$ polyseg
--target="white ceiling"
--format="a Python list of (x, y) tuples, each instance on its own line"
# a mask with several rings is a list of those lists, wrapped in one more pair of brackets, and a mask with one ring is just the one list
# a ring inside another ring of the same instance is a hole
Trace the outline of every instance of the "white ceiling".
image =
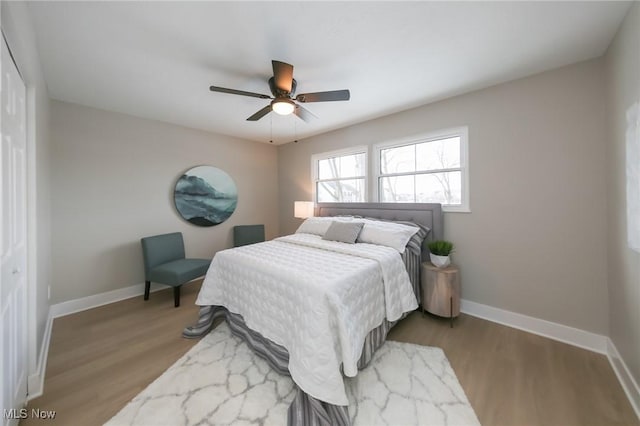
[[(621, 2), (302, 2), (30, 2), (44, 72), (51, 98), (263, 142), (285, 143), (463, 93), (602, 55), (610, 43), (631, 3)], [(214, 85), (269, 94), (267, 79), (272, 76), (271, 59), (292, 63), (299, 93), (350, 88), (351, 101), (305, 104), (319, 119), (307, 124), (294, 116), (268, 115), (256, 123), (244, 120), (267, 104), (268, 100), (210, 92), (207, 87)]]

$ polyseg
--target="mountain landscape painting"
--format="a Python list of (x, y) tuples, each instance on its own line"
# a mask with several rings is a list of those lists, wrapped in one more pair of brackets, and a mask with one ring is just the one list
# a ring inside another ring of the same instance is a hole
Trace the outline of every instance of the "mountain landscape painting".
[(178, 180), (175, 187), (174, 198), (176, 209), (184, 219), (197, 226), (212, 226), (222, 223), (232, 215), (237, 205), (237, 189), (234, 181), (227, 173), (213, 166), (197, 166), (184, 173)]

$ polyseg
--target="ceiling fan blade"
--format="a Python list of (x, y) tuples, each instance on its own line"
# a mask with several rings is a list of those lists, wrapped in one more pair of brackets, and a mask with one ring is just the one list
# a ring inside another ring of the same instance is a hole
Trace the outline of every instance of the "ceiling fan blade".
[(271, 112), (271, 105), (268, 105), (263, 108), (245, 120), (250, 121), (256, 121), (260, 119), (266, 115), (270, 112)]
[(283, 62), (272, 60), (272, 64), (274, 76), (275, 84), (278, 89), (288, 93), (292, 92), (293, 70), (293, 66), (289, 64)]
[(210, 90), (214, 92), (218, 92), (238, 95), (254, 97), (264, 99), (273, 99), (267, 95), (244, 91), (214, 86), (210, 86)]
[(330, 91), (310, 93), (300, 94), (296, 96), (295, 100), (303, 103), (308, 102), (314, 102), (337, 101), (346, 101), (350, 99), (350, 94), (349, 90), (338, 90), (334, 91)]
[(317, 117), (312, 113), (308, 110), (299, 105), (296, 104), (294, 112), (294, 114), (304, 121), (307, 122), (311, 121)]

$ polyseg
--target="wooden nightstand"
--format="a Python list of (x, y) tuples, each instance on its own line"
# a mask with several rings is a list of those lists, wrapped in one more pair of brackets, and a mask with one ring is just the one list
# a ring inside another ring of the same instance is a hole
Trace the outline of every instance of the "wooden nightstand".
[(425, 310), (433, 314), (451, 319), (451, 327), (453, 327), (453, 318), (458, 316), (460, 312), (460, 274), (458, 268), (453, 265), (443, 268), (438, 268), (428, 262), (424, 262), (421, 267), (422, 304), (423, 314)]

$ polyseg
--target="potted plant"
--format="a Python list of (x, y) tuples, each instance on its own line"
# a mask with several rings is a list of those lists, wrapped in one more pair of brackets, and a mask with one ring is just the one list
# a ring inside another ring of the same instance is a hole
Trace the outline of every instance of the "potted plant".
[(444, 240), (437, 240), (428, 243), (428, 247), (430, 252), (430, 259), (432, 264), (439, 268), (443, 268), (447, 267), (450, 263), (450, 255), (454, 250), (454, 246), (451, 242)]

